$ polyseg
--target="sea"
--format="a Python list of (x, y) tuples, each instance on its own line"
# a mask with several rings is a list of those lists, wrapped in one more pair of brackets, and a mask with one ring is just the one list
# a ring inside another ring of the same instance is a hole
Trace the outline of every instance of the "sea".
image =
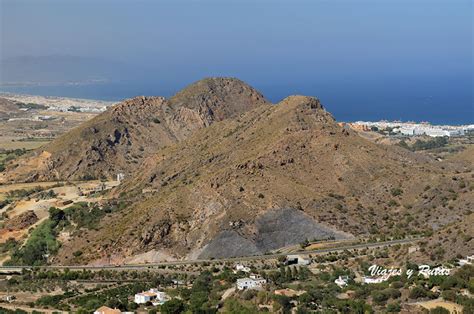
[[(459, 125), (474, 124), (474, 108), (472, 82), (468, 82), (464, 85), (454, 84), (447, 86), (435, 86), (421, 83), (405, 84), (371, 84), (370, 86), (349, 84), (342, 86), (327, 84), (313, 84), (309, 83), (301, 84), (271, 84), (263, 83), (250, 84), (263, 93), (266, 98), (275, 103), (290, 95), (299, 94), (318, 97), (326, 109), (333, 114), (336, 120), (345, 122), (362, 121), (398, 120), (402, 121), (429, 122), (433, 124), (452, 125)], [(171, 96), (186, 85), (178, 86), (137, 82), (110, 82), (94, 84), (43, 86), (18, 86), (0, 87), (0, 92), (47, 96), (52, 96), (117, 101), (142, 95), (149, 96)]]

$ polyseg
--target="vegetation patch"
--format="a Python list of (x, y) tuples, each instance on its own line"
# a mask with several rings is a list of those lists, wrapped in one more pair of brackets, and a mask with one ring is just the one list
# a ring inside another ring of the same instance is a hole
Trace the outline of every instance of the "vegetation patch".
[(411, 145), (407, 144), (404, 140), (400, 141), (399, 144), (402, 147), (412, 151), (426, 150), (444, 147), (448, 145), (448, 138), (446, 137), (436, 137), (436, 138), (424, 141), (419, 139), (415, 141), (416, 142)]

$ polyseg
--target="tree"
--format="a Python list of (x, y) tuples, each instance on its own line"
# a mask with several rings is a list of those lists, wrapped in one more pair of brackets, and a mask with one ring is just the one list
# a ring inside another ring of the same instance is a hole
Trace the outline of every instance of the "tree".
[(189, 305), (190, 310), (194, 313), (198, 312), (202, 312), (203, 306), (208, 300), (208, 292), (202, 291), (198, 292), (194, 292), (192, 293), (190, 298)]
[(387, 312), (392, 313), (397, 313), (401, 311), (401, 307), (400, 303), (396, 302), (397, 303), (389, 303), (387, 306)]
[(442, 295), (443, 299), (454, 302), (456, 301), (456, 292), (453, 290), (446, 290), (442, 292)]
[(438, 306), (439, 307), (436, 307), (432, 309), (431, 309), (429, 313), (432, 314), (449, 314), (450, 312), (450, 311), (442, 307)]
[(178, 314), (184, 311), (185, 307), (183, 301), (179, 299), (172, 299), (172, 300), (165, 302), (161, 307), (161, 313), (166, 314)]
[(309, 245), (309, 241), (310, 240), (306, 239), (304, 241), (300, 243), (301, 248), (303, 248), (303, 249), (307, 247)]
[(291, 305), (290, 300), (291, 299), (286, 296), (278, 295), (274, 295), (273, 298), (275, 302), (276, 303), (280, 306), (283, 313), (289, 313), (291, 309)]
[(248, 306), (244, 305), (234, 298), (230, 298), (225, 301), (224, 305), (223, 310), (224, 313), (235, 314), (250, 314), (257, 313), (258, 311), (256, 307), (252, 305)]
[(247, 290), (242, 293), (242, 299), (246, 300), (250, 300), (254, 298), (257, 294), (258, 293), (254, 290), (250, 290), (252, 289), (248, 290)]
[(305, 280), (309, 278), (310, 272), (308, 268), (304, 266), (303, 266), (299, 268), (298, 275), (298, 279), (301, 280)]
[(425, 289), (421, 287), (417, 286), (410, 291), (409, 296), (411, 299), (415, 299), (422, 298), (427, 296), (427, 293)]
[(55, 207), (51, 207), (49, 210), (49, 217), (52, 222), (53, 225), (52, 226), (53, 228), (57, 226), (61, 220), (63, 220), (65, 216), (64, 211), (60, 209)]
[(388, 294), (381, 292), (383, 291), (379, 291), (375, 290), (377, 291), (373, 291), (371, 295), (374, 302), (378, 304), (382, 304), (386, 302), (388, 300), (389, 296)]

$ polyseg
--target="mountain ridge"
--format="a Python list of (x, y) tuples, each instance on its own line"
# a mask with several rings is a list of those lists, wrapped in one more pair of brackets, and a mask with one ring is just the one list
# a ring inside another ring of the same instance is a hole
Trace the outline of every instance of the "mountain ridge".
[[(131, 204), (126, 211), (107, 217), (99, 231), (90, 233), (88, 244), (84, 248), (83, 261), (93, 262), (97, 252), (105, 256), (113, 256), (119, 262), (133, 257), (154, 255), (154, 260), (229, 257), (250, 254), (263, 254), (278, 247), (267, 241), (267, 234), (272, 235), (275, 244), (288, 245), (300, 243), (308, 237), (319, 239), (335, 236), (346, 238), (381, 233), (393, 236), (427, 232), (438, 223), (433, 215), (425, 224), (421, 224), (425, 214), (442, 215), (446, 222), (458, 220), (469, 205), (469, 198), (457, 198), (455, 210), (448, 210), (441, 205), (444, 191), (425, 197), (424, 187), (429, 184), (440, 191), (457, 189), (450, 178), (443, 176), (443, 169), (431, 159), (398, 147), (379, 145), (362, 138), (354, 131), (340, 126), (315, 97), (291, 96), (273, 106), (261, 106), (197, 131), (187, 139), (165, 148), (145, 159), (135, 176), (128, 178), (112, 192), (112, 196), (126, 198)], [(57, 258), (62, 263), (67, 263), (69, 247), (82, 247), (84, 239), (76, 239), (64, 245), (64, 250)], [(416, 217), (403, 228), (398, 227), (399, 217)], [(298, 222), (309, 227), (292, 229), (292, 222)], [(289, 237), (287, 230), (294, 230)]]
[(229, 78), (209, 78), (191, 84), (169, 100), (163, 97), (150, 97), (140, 96), (129, 99), (108, 108), (107, 111), (65, 134), (34, 153), (7, 168), (7, 172), (0, 177), (0, 181), (35, 181), (83, 179), (114, 178), (119, 172), (129, 176), (145, 156), (149, 155), (161, 148), (184, 139), (197, 129), (209, 126), (213, 123), (261, 105), (270, 104), (260, 93), (240, 80)]
[[(111, 178), (119, 171), (127, 174), (120, 185), (105, 194), (105, 198), (125, 205), (103, 216), (95, 228), (70, 229), (70, 236), (63, 240), (57, 256), (52, 257), (51, 262), (62, 264), (94, 264), (172, 260), (237, 256), (249, 254), (263, 254), (281, 247), (315, 239), (381, 236), (402, 237), (415, 234), (428, 234), (446, 225), (462, 220), (472, 203), (472, 195), (457, 182), (468, 182), (472, 172), (465, 163), (453, 161), (440, 162), (428, 156), (415, 153), (401, 147), (377, 144), (361, 137), (356, 131), (338, 123), (316, 97), (291, 95), (273, 106), (255, 89), (236, 79), (214, 78), (196, 82), (170, 98), (142, 96), (123, 101), (39, 150), (10, 164), (2, 179), (32, 180)], [(78, 250), (81, 256), (73, 257)]]

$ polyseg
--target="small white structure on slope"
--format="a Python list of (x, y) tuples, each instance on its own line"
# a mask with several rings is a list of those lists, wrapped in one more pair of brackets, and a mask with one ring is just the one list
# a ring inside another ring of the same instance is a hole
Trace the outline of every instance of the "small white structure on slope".
[(234, 273), (236, 273), (240, 271), (247, 273), (248, 273), (252, 270), (248, 267), (240, 264), (237, 264), (235, 267)]
[(121, 182), (125, 177), (126, 176), (122, 173), (118, 173), (117, 176), (117, 180), (120, 184)]
[(349, 277), (347, 276), (339, 276), (335, 281), (336, 285), (337, 285), (341, 288), (347, 285), (348, 283)]
[(150, 290), (135, 294), (134, 301), (135, 303), (140, 304), (144, 304), (148, 302), (152, 302), (154, 304), (152, 305), (157, 305), (162, 304), (169, 300), (169, 299), (166, 293), (158, 290), (156, 289), (150, 289)]

